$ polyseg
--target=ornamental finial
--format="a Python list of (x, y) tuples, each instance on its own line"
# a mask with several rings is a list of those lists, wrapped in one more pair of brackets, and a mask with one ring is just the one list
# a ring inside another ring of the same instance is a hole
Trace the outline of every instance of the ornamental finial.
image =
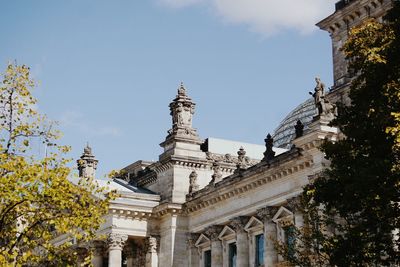
[(186, 90), (184, 85), (183, 82), (181, 82), (180, 87), (178, 89), (178, 96), (186, 96)]
[(275, 154), (275, 152), (273, 150), (273, 140), (272, 136), (268, 133), (268, 134), (265, 140), (266, 151), (264, 153), (264, 160), (268, 161), (274, 158)]

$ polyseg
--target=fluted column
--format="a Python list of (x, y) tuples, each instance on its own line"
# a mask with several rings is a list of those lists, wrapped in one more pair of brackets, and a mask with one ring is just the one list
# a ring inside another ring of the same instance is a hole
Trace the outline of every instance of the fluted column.
[(199, 252), (197, 248), (196, 246), (195, 248), (195, 243), (198, 238), (199, 235), (195, 234), (189, 234), (187, 241), (188, 248), (189, 252), (189, 266), (192, 267), (199, 267), (200, 262), (199, 256)]
[(206, 235), (210, 238), (211, 242), (211, 263), (213, 267), (222, 267), (223, 265), (223, 258), (222, 256), (223, 252), (222, 247), (222, 243), (218, 238), (218, 236), (221, 230), (221, 227), (217, 226), (210, 226), (206, 231)]
[(92, 261), (92, 265), (95, 267), (102, 267), (103, 265), (104, 246), (104, 243), (100, 241), (94, 241), (92, 245), (93, 256)]
[(146, 258), (146, 262), (145, 267), (157, 267), (158, 265), (158, 252), (157, 254), (158, 241), (156, 237), (154, 236), (150, 236), (149, 238), (148, 236), (146, 243), (147, 249)]
[(109, 267), (120, 267), (122, 263), (122, 252), (125, 242), (127, 241), (128, 237), (127, 235), (117, 234), (110, 234), (108, 238), (108, 251), (109, 255), (108, 264)]
[(236, 262), (237, 266), (244, 267), (248, 267), (249, 265), (249, 245), (247, 232), (245, 232), (244, 227), (249, 218), (245, 217), (236, 217), (231, 221), (231, 225), (234, 229), (236, 233), (236, 239), (237, 257)]
[(273, 216), (277, 213), (277, 208), (273, 207), (266, 207), (260, 210), (259, 210), (257, 214), (259, 218), (263, 220), (264, 224), (264, 241), (265, 239), (264, 248), (264, 263), (265, 267), (272, 267), (277, 265), (278, 259), (278, 254), (276, 250), (275, 245), (277, 237), (277, 231), (276, 224), (272, 220)]

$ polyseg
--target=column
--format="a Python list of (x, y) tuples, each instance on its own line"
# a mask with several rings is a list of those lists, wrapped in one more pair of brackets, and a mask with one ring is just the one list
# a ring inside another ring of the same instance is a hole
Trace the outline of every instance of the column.
[(104, 244), (104, 243), (100, 241), (94, 241), (92, 244), (92, 249), (93, 253), (92, 264), (94, 267), (102, 267), (103, 265)]
[(133, 243), (129, 242), (128, 241), (123, 250), (124, 254), (126, 257), (127, 263), (127, 267), (133, 267), (134, 265), (134, 252), (133, 247), (134, 249)]
[(273, 207), (266, 207), (258, 211), (257, 216), (264, 221), (264, 238), (265, 242), (264, 247), (264, 263), (265, 267), (272, 267), (277, 265), (278, 259), (278, 254), (276, 250), (275, 245), (277, 237), (277, 231), (276, 224), (272, 220), (273, 216), (277, 213), (277, 208)]
[(113, 234), (110, 234), (107, 241), (108, 241), (108, 251), (109, 255), (108, 264), (109, 267), (120, 267), (122, 263), (122, 252), (124, 245), (128, 238), (128, 236), (126, 235), (111, 233)]
[(155, 236), (151, 236), (147, 238), (146, 247), (147, 245), (146, 262), (145, 267), (157, 267), (158, 265), (158, 260), (157, 245), (158, 241), (156, 237)]
[(189, 252), (189, 266), (192, 267), (199, 267), (200, 260), (199, 257), (199, 252), (197, 247), (195, 247), (195, 243), (197, 240), (199, 235), (195, 234), (189, 234), (187, 241), (188, 248)]
[(231, 225), (235, 231), (236, 233), (236, 237), (237, 259), (237, 263), (236, 261), (237, 266), (244, 267), (248, 267), (249, 265), (249, 248), (248, 235), (246, 231), (245, 233), (244, 227), (249, 218), (245, 217), (240, 216), (242, 217), (238, 217), (234, 218), (231, 222)]
[(211, 242), (211, 262), (213, 267), (222, 267), (223, 265), (223, 258), (222, 256), (223, 252), (222, 247), (222, 243), (218, 238), (218, 236), (220, 232), (222, 227), (216, 226), (210, 226), (206, 231), (206, 235), (210, 238)]

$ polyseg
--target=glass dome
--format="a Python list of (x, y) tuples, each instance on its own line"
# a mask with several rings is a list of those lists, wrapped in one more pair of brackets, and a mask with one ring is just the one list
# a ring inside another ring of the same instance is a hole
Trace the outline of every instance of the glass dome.
[(292, 111), (288, 114), (275, 130), (273, 134), (274, 142), (274, 147), (286, 148), (290, 148), (290, 142), (294, 139), (295, 135), (295, 129), (294, 127), (299, 119), (303, 124), (305, 126), (304, 129), (307, 129), (313, 118), (317, 113), (314, 102), (314, 98), (310, 98), (298, 106)]

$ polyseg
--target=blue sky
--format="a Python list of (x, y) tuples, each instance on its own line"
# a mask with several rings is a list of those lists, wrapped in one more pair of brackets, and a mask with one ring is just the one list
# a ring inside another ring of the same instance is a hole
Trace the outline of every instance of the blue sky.
[(0, 66), (2, 71), (10, 59), (31, 66), (34, 77), (39, 84), (34, 93), (39, 100), (39, 110), (60, 123), (60, 129), (64, 132), (63, 143), (73, 146), (71, 157), (78, 158), (86, 142), (90, 143), (99, 161), (99, 174), (103, 175), (111, 170), (123, 167), (137, 160), (157, 160), (161, 150), (158, 144), (163, 141), (171, 124), (168, 105), (175, 96), (178, 85), (183, 81), (191, 97), (197, 103), (194, 125), (203, 139), (209, 136), (262, 144), (266, 133), (272, 132), (289, 111), (309, 97), (308, 92), (314, 88), (314, 77), (319, 75), (328, 86), (332, 85), (331, 46), (328, 33), (320, 31), (314, 24), (333, 12), (335, 1), (311, 0), (139, 0), (78, 0), (62, 1), (58, 0), (14, 1), (3, 0), (0, 21)]

